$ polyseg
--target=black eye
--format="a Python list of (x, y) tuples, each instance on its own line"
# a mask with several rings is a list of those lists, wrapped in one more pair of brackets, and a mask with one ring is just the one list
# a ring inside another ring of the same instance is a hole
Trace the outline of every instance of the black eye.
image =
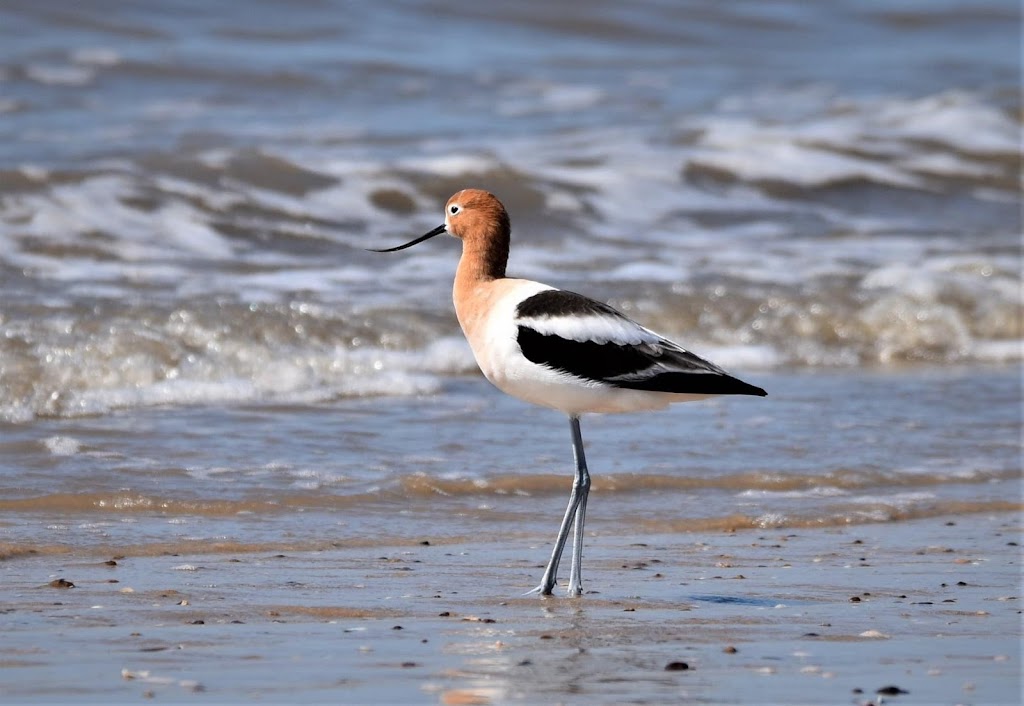
[(457, 205), (453, 205), (449, 207), (449, 212), (453, 215), (457, 214), (461, 208)]

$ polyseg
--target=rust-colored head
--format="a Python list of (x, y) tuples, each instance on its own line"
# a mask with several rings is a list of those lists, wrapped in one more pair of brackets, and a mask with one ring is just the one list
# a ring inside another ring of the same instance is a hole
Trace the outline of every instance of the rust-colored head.
[(447, 233), (463, 241), (464, 259), (468, 256), (482, 276), (490, 278), (503, 277), (508, 256), (510, 233), (510, 221), (504, 206), (492, 193), (483, 190), (470, 188), (461, 190), (449, 198), (445, 206), (445, 222), (422, 236), (402, 245), (386, 249), (373, 249), (374, 252), (392, 252), (408, 248), (442, 233)]
[(462, 190), (450, 197), (445, 206), (445, 228), (448, 233), (462, 240), (468, 245), (478, 246), (485, 245), (496, 238), (507, 240), (510, 228), (509, 217), (502, 203), (491, 193), (483, 190), (470, 188)]

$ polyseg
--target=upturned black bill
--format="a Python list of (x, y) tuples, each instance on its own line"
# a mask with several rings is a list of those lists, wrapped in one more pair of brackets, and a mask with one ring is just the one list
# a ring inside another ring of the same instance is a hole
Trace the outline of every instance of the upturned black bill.
[(442, 233), (446, 232), (446, 226), (443, 224), (429, 232), (405, 244), (390, 248), (384, 249), (367, 249), (368, 251), (381, 253), (394, 252), (408, 248)]

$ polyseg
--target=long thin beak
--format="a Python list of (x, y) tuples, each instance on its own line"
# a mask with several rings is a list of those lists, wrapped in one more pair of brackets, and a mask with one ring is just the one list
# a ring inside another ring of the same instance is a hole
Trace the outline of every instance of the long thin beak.
[(406, 249), (442, 233), (446, 232), (446, 225), (442, 224), (429, 232), (405, 244), (387, 249), (366, 249), (369, 251), (383, 253), (393, 252)]

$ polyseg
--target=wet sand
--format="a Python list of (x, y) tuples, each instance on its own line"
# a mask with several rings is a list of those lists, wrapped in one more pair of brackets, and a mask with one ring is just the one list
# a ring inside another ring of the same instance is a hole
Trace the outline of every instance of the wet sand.
[(548, 546), (523, 540), (408, 540), (394, 546), (366, 546), (274, 554), (237, 545), (174, 555), (121, 555), (115, 547), (28, 553), (4, 546), (0, 565), (5, 597), (0, 619), (0, 693), (5, 703), (86, 702), (430, 703), (453, 704), (544, 703), (878, 703), (877, 689), (890, 686), (905, 692), (883, 698), (897, 704), (1017, 704), (1021, 688), (1020, 520), (1013, 512), (832, 528), (629, 536), (598, 533), (587, 538), (583, 598), (521, 596), (538, 581)]

